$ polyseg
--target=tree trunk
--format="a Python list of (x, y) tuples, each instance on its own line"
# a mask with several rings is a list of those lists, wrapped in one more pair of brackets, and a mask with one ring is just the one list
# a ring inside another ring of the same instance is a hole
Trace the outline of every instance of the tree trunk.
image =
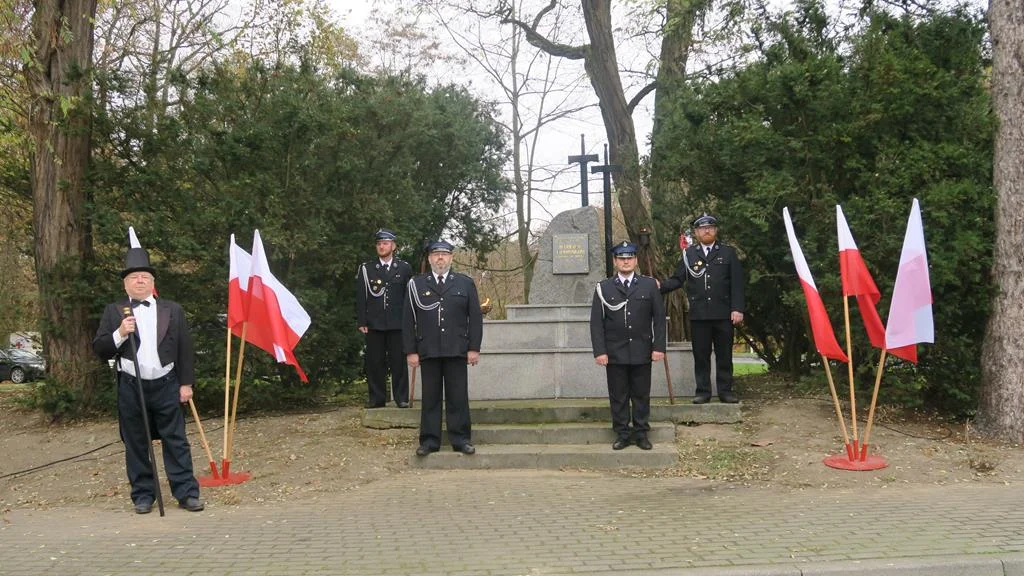
[(1024, 124), (1024, 12), (1020, 11), (1019, 0), (991, 0), (989, 14), (993, 51), (992, 96), (998, 122), (994, 158), (994, 184), (997, 195), (995, 244), (993, 274), (996, 291), (983, 345), (981, 364), (982, 374), (978, 422), (982, 431), (996, 438), (1017, 443), (1024, 442), (1024, 311), (1020, 304), (1024, 299), (1024, 222)]
[[(638, 148), (633, 120), (620, 79), (611, 18), (610, 0), (584, 0), (582, 4), (590, 45), (583, 63), (598, 99), (609, 147), (609, 163), (622, 166), (623, 171), (613, 175), (625, 226), (630, 239), (635, 242), (639, 240), (639, 232), (642, 228), (651, 229), (650, 199), (641, 183)], [(654, 250), (655, 240), (652, 235), (651, 246)]]
[(90, 153), (90, 117), (91, 60), (96, 0), (38, 0), (35, 5), (32, 23), (36, 46), (35, 60), (27, 69), (32, 101), (27, 118), (34, 147), (31, 162), (36, 267), (43, 324), (43, 340), (48, 360), (49, 378), (58, 385), (76, 391), (81, 409), (90, 406), (102, 372), (91, 351), (91, 334), (89, 328), (89, 285), (83, 280), (84, 262), (91, 257), (90, 237), (85, 216), (85, 175)]
[[(655, 198), (664, 198), (679, 193), (680, 182), (674, 182), (663, 176), (664, 159), (671, 153), (659, 145), (658, 138), (667, 119), (673, 112), (672, 104), (678, 100), (678, 92), (685, 86), (688, 57), (692, 41), (693, 27), (697, 14), (704, 9), (704, 2), (695, 0), (668, 0), (666, 7), (666, 16), (663, 28), (655, 97), (651, 152), (650, 183)], [(687, 310), (682, 291), (678, 291), (666, 297), (666, 306), (669, 317), (668, 336), (670, 341), (689, 340)], [(653, 270), (647, 273), (662, 278), (674, 270), (674, 262), (665, 263), (659, 250), (653, 248), (651, 256)], [(660, 236), (663, 242), (675, 237), (676, 230), (662, 230)], [(652, 242), (652, 246), (661, 246), (656, 242)], [(652, 237), (658, 232), (652, 229)], [(685, 215), (675, 215), (679, 219)]]

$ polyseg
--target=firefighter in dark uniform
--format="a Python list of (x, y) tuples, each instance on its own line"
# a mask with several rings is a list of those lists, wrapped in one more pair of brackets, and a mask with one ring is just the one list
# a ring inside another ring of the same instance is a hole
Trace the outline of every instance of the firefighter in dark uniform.
[(718, 225), (715, 217), (703, 213), (692, 224), (697, 241), (683, 252), (683, 257), (672, 276), (662, 283), (660, 289), (663, 294), (679, 288), (685, 284), (691, 325), (696, 391), (693, 403), (702, 404), (710, 401), (712, 393), (710, 377), (712, 347), (716, 358), (716, 377), (719, 399), (725, 403), (736, 403), (740, 400), (733, 390), (732, 348), (734, 337), (734, 326), (743, 322), (744, 302), (744, 281), (742, 268), (735, 248), (717, 241)]
[(606, 368), (608, 390), (614, 431), (617, 437), (612, 446), (617, 451), (634, 443), (642, 449), (650, 450), (653, 444), (648, 440), (652, 362), (662, 361), (666, 348), (666, 319), (663, 300), (655, 280), (635, 273), (637, 245), (624, 241), (613, 248), (616, 275), (598, 283), (593, 299), (590, 322), (592, 346), (596, 363)]
[(422, 379), (421, 423), (417, 456), (425, 456), (440, 449), (443, 398), (448, 439), (454, 450), (469, 455), (476, 453), (471, 441), (471, 425), (468, 392), (468, 365), (477, 365), (482, 339), (482, 315), (477, 289), (471, 277), (451, 271), (453, 245), (439, 240), (428, 247), (431, 272), (415, 276), (408, 286), (404, 311), (403, 336), (408, 365), (412, 368), (420, 367)]
[(409, 381), (402, 341), (402, 324), (406, 285), (413, 275), (410, 265), (394, 256), (396, 236), (391, 230), (381, 229), (375, 233), (377, 258), (363, 263), (358, 268), (356, 278), (356, 302), (357, 324), (360, 331), (366, 335), (365, 367), (368, 387), (368, 408), (384, 407), (388, 399), (386, 377), (390, 368), (392, 397), (398, 408), (407, 408), (409, 404)]

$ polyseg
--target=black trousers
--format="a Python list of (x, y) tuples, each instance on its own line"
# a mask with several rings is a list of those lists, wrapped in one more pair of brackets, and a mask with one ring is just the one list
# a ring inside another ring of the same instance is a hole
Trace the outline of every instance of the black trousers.
[(403, 353), (402, 330), (371, 330), (366, 333), (366, 344), (365, 365), (368, 387), (368, 405), (373, 406), (384, 406), (388, 400), (387, 385), (386, 378), (389, 370), (391, 374), (391, 382), (392, 398), (396, 404), (400, 402), (408, 402), (409, 398), (408, 373), (405, 354)]
[(421, 360), (420, 367), (422, 379), (421, 422), (419, 440), (421, 445), (436, 449), (440, 448), (442, 421), (442, 398), (444, 401), (444, 413), (447, 424), (448, 440), (453, 447), (460, 446), (471, 441), (471, 427), (468, 391), (468, 370), (466, 357), (444, 357)]
[(614, 433), (621, 439), (628, 439), (633, 436), (645, 437), (650, 429), (649, 423), (652, 364), (650, 362), (643, 364), (607, 364), (606, 369), (608, 389)]
[(721, 394), (732, 391), (733, 377), (732, 349), (734, 334), (734, 326), (728, 318), (723, 320), (691, 320), (692, 342), (692, 347), (694, 358), (694, 368), (696, 384), (696, 395), (710, 396), (712, 392), (710, 376), (712, 347), (716, 361), (716, 381), (718, 393)]
[[(192, 459), (189, 443), (186, 436), (184, 418), (180, 403), (179, 381), (174, 371), (164, 377), (154, 380), (141, 380), (153, 439), (161, 439), (164, 470), (168, 478), (173, 496), (178, 500), (199, 496), (199, 486), (193, 472)], [(134, 377), (122, 372), (118, 380), (118, 409), (120, 433), (125, 446), (127, 476), (131, 485), (132, 502), (155, 501), (155, 480), (150, 461), (145, 428), (138, 393), (138, 386)]]

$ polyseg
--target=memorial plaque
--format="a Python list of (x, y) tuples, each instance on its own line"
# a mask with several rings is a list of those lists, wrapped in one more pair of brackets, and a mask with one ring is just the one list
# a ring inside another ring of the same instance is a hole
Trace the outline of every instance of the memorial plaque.
[(588, 234), (553, 234), (552, 239), (552, 274), (586, 274), (590, 272), (589, 261), (589, 239)]

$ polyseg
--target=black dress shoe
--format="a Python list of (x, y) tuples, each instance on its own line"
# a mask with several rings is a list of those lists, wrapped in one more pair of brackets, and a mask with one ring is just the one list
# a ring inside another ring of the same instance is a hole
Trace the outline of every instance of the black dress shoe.
[(462, 453), (466, 455), (470, 455), (475, 454), (476, 451), (474, 446), (468, 442), (457, 446), (453, 446), (453, 451)]
[(612, 445), (613, 450), (621, 450), (627, 447), (631, 444), (628, 438), (618, 438)]
[(141, 501), (134, 504), (134, 510), (136, 514), (147, 514), (152, 511), (153, 503), (152, 501)]
[(720, 402), (732, 404), (739, 403), (739, 398), (735, 393), (731, 392), (724, 392), (719, 395)]
[(636, 440), (636, 444), (640, 449), (645, 450), (650, 450), (654, 447), (646, 436), (642, 436)]
[(431, 453), (439, 450), (426, 445), (420, 445), (416, 450), (416, 455), (422, 457), (426, 456)]
[(398, 402), (397, 405), (398, 408), (407, 408), (409, 407), (409, 403), (407, 402)]
[(693, 398), (692, 403), (695, 404), (705, 404), (710, 402), (710, 395), (698, 395)]
[(191, 512), (196, 512), (204, 510), (205, 506), (205, 502), (195, 497), (188, 497), (179, 501), (179, 507)]

